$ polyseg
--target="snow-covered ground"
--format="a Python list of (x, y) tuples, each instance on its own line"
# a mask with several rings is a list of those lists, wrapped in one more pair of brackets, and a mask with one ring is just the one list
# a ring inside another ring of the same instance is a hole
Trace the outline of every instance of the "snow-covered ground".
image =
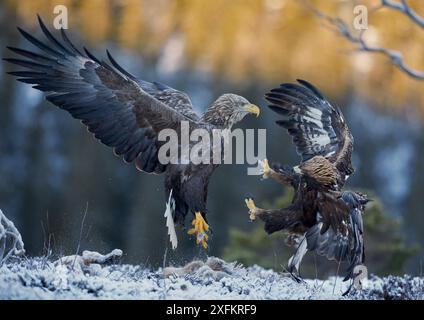
[(297, 283), (289, 276), (256, 266), (247, 268), (215, 258), (209, 258), (207, 262), (193, 262), (182, 268), (170, 268), (151, 270), (142, 266), (113, 264), (109, 265), (102, 265), (106, 256), (97, 261), (95, 255), (88, 253), (85, 258), (68, 257), (54, 263), (42, 258), (11, 260), (0, 267), (0, 299), (385, 299), (424, 299), (424, 279), (405, 277), (372, 278), (368, 280), (363, 291), (354, 291), (346, 297), (341, 296), (347, 287), (347, 283), (342, 283), (341, 278), (331, 278), (325, 281), (317, 280), (307, 280), (303, 283)]

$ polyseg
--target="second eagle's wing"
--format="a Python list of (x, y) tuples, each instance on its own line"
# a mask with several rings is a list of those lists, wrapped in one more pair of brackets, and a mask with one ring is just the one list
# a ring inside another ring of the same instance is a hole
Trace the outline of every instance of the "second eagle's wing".
[(108, 54), (112, 65), (99, 60), (86, 50), (84, 55), (70, 41), (62, 28), (61, 32), (62, 42), (54, 37), (39, 18), (40, 27), (48, 41), (48, 45), (21, 29), (19, 30), (23, 37), (43, 52), (42, 54), (22, 49), (9, 47), (9, 49), (22, 57), (4, 60), (25, 68), (25, 70), (10, 72), (22, 82), (32, 84), (34, 88), (46, 92), (46, 99), (57, 106), (67, 111), (75, 118), (80, 120), (96, 138), (106, 145), (113, 148), (115, 153), (123, 158), (127, 162), (134, 162), (138, 169), (147, 172), (161, 173), (167, 168), (158, 161), (158, 153), (159, 145), (157, 138), (159, 131), (166, 128), (176, 128), (183, 120), (197, 123), (198, 118), (193, 110), (190, 100), (186, 94), (158, 83), (150, 83), (136, 78), (117, 64), (115, 60)]
[(350, 176), (353, 172), (351, 160), (353, 145), (353, 139), (343, 116), (339, 108), (330, 104), (322, 94), (311, 84), (303, 80), (298, 80), (299, 84), (285, 83), (267, 93), (265, 97), (270, 104), (269, 107), (274, 111), (284, 116), (283, 120), (278, 120), (277, 124), (287, 129), (289, 133), (292, 137), (298, 153), (302, 158), (302, 162), (306, 161), (316, 156), (323, 156), (332, 162), (339, 171), (342, 176)]

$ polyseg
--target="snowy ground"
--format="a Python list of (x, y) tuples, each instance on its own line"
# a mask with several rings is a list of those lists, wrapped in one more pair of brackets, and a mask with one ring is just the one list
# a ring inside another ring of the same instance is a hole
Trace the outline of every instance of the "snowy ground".
[(303, 283), (297, 283), (289, 277), (257, 266), (246, 268), (222, 261), (216, 258), (211, 258), (205, 263), (198, 261), (181, 268), (168, 268), (156, 270), (149, 270), (142, 266), (113, 264), (109, 265), (101, 265), (105, 260), (103, 255), (99, 264), (86, 260), (71, 258), (54, 263), (42, 258), (12, 260), (0, 267), (0, 299), (424, 299), (424, 279), (406, 277), (371, 278), (362, 292), (356, 291), (344, 298), (340, 295), (348, 286), (339, 279), (332, 278), (326, 281), (314, 280), (307, 280)]

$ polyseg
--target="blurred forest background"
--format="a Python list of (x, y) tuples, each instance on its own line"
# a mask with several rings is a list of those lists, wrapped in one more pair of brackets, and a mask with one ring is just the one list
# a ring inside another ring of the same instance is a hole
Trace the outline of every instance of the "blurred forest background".
[[(100, 58), (108, 47), (120, 63), (142, 79), (162, 82), (188, 93), (200, 112), (221, 93), (230, 92), (241, 94), (262, 107), (261, 118), (243, 121), (241, 128), (268, 128), (268, 159), (295, 166), (299, 159), (287, 134), (275, 125), (276, 116), (265, 107), (263, 93), (280, 83), (302, 78), (314, 83), (335, 103), (341, 106), (355, 138), (354, 164), (357, 172), (348, 181), (348, 188), (365, 190), (376, 200), (366, 213), (367, 251), (369, 272), (421, 274), (424, 243), (423, 191), (424, 187), (424, 108), (423, 81), (408, 77), (381, 55), (352, 52), (352, 44), (328, 28), (298, 0), (154, 0), (90, 0), (82, 1), (60, 0), (0, 0), (0, 51), (2, 57), (11, 57), (5, 45), (29, 47), (15, 29), (19, 26), (40, 35), (36, 22), (38, 12), (51, 27), (54, 6), (60, 4), (68, 6), (70, 36), (79, 47), (85, 45)], [(162, 177), (138, 173), (134, 166), (125, 164), (91, 136), (80, 123), (61, 110), (45, 102), (41, 93), (5, 74), (12, 67), (1, 62), (0, 70), (0, 207), (15, 223), (22, 233), (28, 253), (32, 255), (44, 254), (49, 247), (57, 254), (73, 254), (81, 238), (81, 249), (105, 251), (115, 248), (123, 249), (126, 254), (125, 262), (161, 265), (168, 242), (163, 215), (165, 204)], [(209, 254), (239, 260), (247, 264), (257, 263), (279, 269), (293, 249), (284, 246), (281, 235), (266, 236), (260, 223), (250, 224), (243, 199), (246, 194), (253, 194), (258, 204), (265, 206), (279, 206), (287, 203), (289, 195), (277, 184), (247, 175), (243, 165), (220, 166), (212, 178), (209, 194), (210, 222), (214, 230)], [(369, 15), (369, 28), (365, 34), (371, 42), (401, 51), (408, 64), (419, 70), (424, 70), (424, 30), (396, 10), (382, 9)], [(321, 11), (352, 21), (353, 4), (365, 4), (370, 8), (380, 1), (312, 1)], [(180, 246), (176, 252), (168, 252), (168, 259), (175, 264), (202, 254), (185, 235), (185, 231), (179, 231)], [(424, 0), (409, 0), (411, 7), (424, 16)], [(318, 269), (320, 277), (336, 271), (335, 263)], [(318, 265), (326, 266), (324, 259), (316, 258)]]

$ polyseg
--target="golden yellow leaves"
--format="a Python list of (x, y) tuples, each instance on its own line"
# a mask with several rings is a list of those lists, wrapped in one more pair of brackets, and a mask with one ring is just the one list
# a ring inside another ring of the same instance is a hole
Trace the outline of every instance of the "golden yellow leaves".
[[(52, 15), (54, 4), (64, 4), (69, 6), (70, 28), (79, 30), (89, 40), (95, 42), (113, 39), (123, 46), (140, 51), (145, 57), (157, 57), (169, 41), (181, 41), (179, 47), (183, 52), (183, 66), (209, 72), (215, 75), (239, 83), (263, 82), (273, 84), (297, 78), (305, 78), (320, 85), (321, 89), (331, 95), (342, 95), (352, 86), (366, 97), (383, 104), (402, 105), (417, 103), (424, 105), (423, 82), (411, 79), (389, 63), (385, 56), (351, 53), (352, 45), (334, 32), (323, 26), (321, 21), (297, 0), (217, 0), (213, 1), (199, 0), (161, 0), (157, 1), (141, 0), (90, 0), (86, 1), (56, 0), (19, 0), (6, 3), (11, 8), (15, 8), (25, 23), (36, 23), (35, 15), (38, 11), (48, 20)], [(370, 29), (366, 33), (366, 37), (373, 43), (401, 51), (408, 65), (419, 70), (424, 70), (424, 31), (399, 12), (388, 9), (383, 9), (369, 14)], [(349, 25), (353, 20), (353, 1), (330, 0), (326, 1), (312, 1), (321, 11), (343, 18)], [(410, 5), (420, 14), (424, 16), (424, 0), (409, 0)], [(371, 9), (381, 2), (376, 0), (358, 1)]]

